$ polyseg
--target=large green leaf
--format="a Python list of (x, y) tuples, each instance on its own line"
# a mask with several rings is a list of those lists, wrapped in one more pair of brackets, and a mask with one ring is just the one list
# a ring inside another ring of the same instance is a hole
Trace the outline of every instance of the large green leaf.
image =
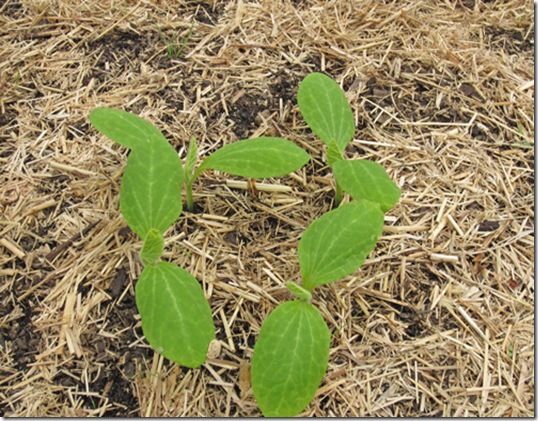
[(389, 176), (383, 166), (375, 162), (368, 160), (342, 160), (333, 162), (333, 169), (335, 178), (344, 191), (348, 192), (355, 200), (364, 199), (379, 203), (383, 212), (390, 210), (400, 199), (401, 191)]
[(100, 132), (112, 140), (122, 145), (131, 149), (136, 149), (144, 146), (151, 145), (159, 141), (167, 142), (166, 139), (158, 129), (151, 123), (131, 113), (116, 109), (108, 108), (96, 108), (91, 111), (89, 118), (93, 126)]
[(298, 256), (303, 279), (303, 288), (311, 290), (318, 285), (336, 281), (353, 272), (364, 263), (367, 256), (372, 250), (383, 229), (384, 215), (377, 203), (361, 200), (345, 204), (334, 210), (328, 212), (312, 222), (303, 234), (298, 246)]
[(335, 141), (342, 153), (347, 145), (353, 137), (355, 129), (353, 114), (350, 106), (343, 92), (338, 84), (331, 78), (321, 73), (311, 73), (304, 78), (299, 87), (297, 97), (299, 109), (304, 119), (310, 128), (325, 144), (329, 146), (331, 141)]
[(204, 160), (197, 171), (197, 175), (205, 169), (212, 169), (239, 176), (251, 178), (258, 178), (279, 177), (290, 173), (298, 169), (307, 163), (310, 157), (303, 149), (286, 139), (273, 137), (262, 137), (251, 139), (243, 140), (227, 145), (216, 151)]
[(263, 414), (268, 417), (292, 417), (303, 411), (313, 398), (327, 368), (330, 345), (330, 332), (319, 311), (303, 300), (285, 302), (278, 307), (265, 319), (254, 348), (251, 369), (251, 381), (254, 395)]
[(136, 302), (142, 321), (142, 327), (144, 334), (150, 345), (165, 357), (179, 364), (192, 368), (199, 367), (205, 360), (210, 341), (215, 338), (214, 329), (210, 307), (197, 280), (190, 273), (179, 267), (167, 262), (159, 262), (158, 264), (145, 267), (136, 285)]
[(148, 234), (150, 229), (155, 228), (161, 235), (173, 224), (182, 211), (181, 190), (183, 179), (183, 172), (180, 159), (177, 153), (158, 129), (149, 122), (133, 114), (124, 111), (108, 108), (95, 108), (90, 115), (90, 120), (96, 129), (117, 143), (132, 149), (128, 159), (126, 168), (122, 180), (120, 199), (120, 207), (127, 224), (144, 240)]
[(167, 143), (156, 142), (154, 146), (143, 150), (135, 150), (130, 153), (121, 183), (120, 208), (124, 217), (128, 224), (141, 238), (145, 239), (150, 229), (154, 228), (162, 234), (177, 220), (182, 210), (181, 192), (183, 177), (183, 172), (180, 159), (175, 150)]

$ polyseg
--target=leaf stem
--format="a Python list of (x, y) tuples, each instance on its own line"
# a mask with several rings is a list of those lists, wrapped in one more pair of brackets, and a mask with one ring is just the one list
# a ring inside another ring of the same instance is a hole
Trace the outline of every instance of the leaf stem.
[(193, 180), (188, 180), (185, 182), (186, 190), (186, 194), (187, 208), (189, 212), (193, 212), (194, 208), (193, 195), (192, 188), (193, 184)]
[(335, 199), (334, 208), (340, 207), (339, 206), (343, 198), (343, 191), (339, 183), (336, 180), (335, 195)]

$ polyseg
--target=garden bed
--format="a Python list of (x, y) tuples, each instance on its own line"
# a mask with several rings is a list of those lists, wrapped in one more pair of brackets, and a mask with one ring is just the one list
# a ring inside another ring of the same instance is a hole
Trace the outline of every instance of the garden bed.
[[(249, 383), (249, 362), (263, 320), (280, 303), (291, 298), (284, 282), (300, 280), (296, 245), (310, 223), (333, 207), (334, 187), (323, 144), (309, 131), (297, 107), (298, 84), (309, 72), (324, 72), (339, 82), (352, 106), (358, 130), (346, 151), (347, 158), (367, 158), (382, 164), (402, 191), (400, 202), (386, 214), (384, 235), (359, 271), (337, 283), (318, 288), (313, 299), (332, 332), (329, 367), (314, 399), (302, 416), (534, 416), (534, 13), (530, 2), (439, 1), (243, 1), (75, 2), (3, 1), (0, 6), (0, 388), (1, 416), (50, 417), (87, 416), (261, 416)], [(312, 157), (308, 165), (288, 176), (261, 182), (286, 187), (276, 192), (240, 190), (229, 182), (242, 179), (206, 170), (195, 184), (195, 213), (184, 212), (167, 233), (164, 258), (189, 270), (199, 280), (211, 306), (217, 336), (201, 369), (185, 369), (161, 357), (145, 342), (134, 298), (134, 286), (142, 268), (138, 255), (142, 242), (127, 226), (119, 210), (120, 182), (128, 152), (91, 128), (88, 118), (91, 109), (104, 106), (128, 110), (156, 124), (184, 160), (190, 137), (197, 137), (202, 157), (233, 141), (260, 136), (283, 136), (305, 149)], [(170, 57), (161, 35), (187, 41), (182, 51)]]

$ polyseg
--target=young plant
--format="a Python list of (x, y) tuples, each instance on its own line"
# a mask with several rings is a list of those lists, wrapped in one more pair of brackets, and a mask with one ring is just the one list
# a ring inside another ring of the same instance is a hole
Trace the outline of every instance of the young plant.
[(343, 191), (347, 191), (354, 199), (364, 198), (370, 200), (374, 200), (381, 195), (385, 198), (381, 206), (383, 211), (393, 206), (399, 200), (400, 190), (392, 181), (382, 166), (372, 161), (364, 160), (344, 161), (345, 149), (353, 137), (355, 129), (354, 120), (351, 108), (344, 93), (336, 82), (326, 75), (319, 73), (311, 73), (304, 78), (299, 87), (297, 96), (300, 112), (310, 128), (327, 146), (327, 162), (332, 167), (335, 178), (335, 208), (339, 205), (343, 197)]
[[(347, 161), (343, 159), (345, 148), (353, 136), (354, 126), (351, 110), (343, 93), (335, 82), (323, 74), (315, 73), (306, 77), (299, 88), (298, 99), (301, 112), (312, 129), (327, 145), (327, 156), (336, 178), (336, 205), (340, 204), (344, 189), (356, 200), (326, 213), (310, 224), (299, 242), (298, 254), (303, 286), (288, 282), (287, 287), (299, 299), (283, 303), (274, 310), (263, 323), (252, 359), (251, 381), (254, 395), (264, 415), (279, 417), (293, 416), (303, 411), (313, 398), (328, 366), (331, 333), (319, 310), (310, 304), (312, 292), (317, 286), (337, 281), (358, 269), (374, 247), (383, 229), (384, 214), (399, 200), (400, 191), (380, 165), (370, 161)], [(157, 128), (150, 123), (126, 112), (109, 109), (95, 109), (89, 118), (96, 128), (111, 139), (131, 149), (122, 183), (120, 206), (127, 223), (144, 241), (140, 256), (145, 267), (136, 288), (136, 301), (141, 314), (144, 333), (151, 345), (169, 359), (190, 367), (197, 367), (204, 361), (209, 342), (214, 336), (211, 313), (198, 282), (189, 273), (178, 267), (159, 260), (164, 246), (163, 234), (181, 213), (181, 188), (185, 184), (188, 210), (193, 210), (192, 184), (204, 170), (211, 169), (249, 178), (279, 177), (296, 170), (310, 159), (305, 151), (285, 139), (269, 137), (243, 140), (225, 146), (204, 159), (197, 169), (198, 148), (195, 139), (191, 140), (183, 169), (177, 154)]]
[(318, 310), (310, 304), (312, 290), (317, 286), (337, 281), (353, 272), (364, 263), (367, 256), (374, 247), (383, 227), (383, 213), (378, 203), (362, 200), (346, 204), (326, 213), (311, 223), (299, 241), (298, 252), (299, 262), (302, 275), (302, 287), (291, 282), (286, 285), (299, 300), (281, 304), (265, 319), (254, 348), (251, 371), (251, 379), (254, 395), (264, 415), (272, 417), (290, 417), (299, 414), (312, 400), (327, 368), (330, 344), (330, 331)]
[(367, 256), (373, 249), (383, 229), (384, 213), (394, 206), (400, 198), (400, 191), (380, 164), (367, 160), (349, 161), (343, 159), (345, 149), (354, 134), (354, 124), (350, 106), (338, 85), (327, 76), (315, 72), (306, 77), (299, 88), (298, 101), (301, 113), (312, 130), (327, 146), (328, 163), (332, 166), (336, 180), (335, 202), (338, 207), (345, 189), (355, 201), (342, 205), (313, 221), (303, 234), (298, 246), (298, 255), (302, 278), (302, 287), (288, 281), (287, 287), (300, 300), (282, 303), (264, 321), (252, 356), (251, 379), (254, 395), (264, 415), (274, 417), (292, 417), (303, 411), (313, 398), (327, 368), (330, 346), (330, 330), (318, 310), (310, 304), (313, 289), (320, 285), (335, 282), (357, 270), (364, 262)]
[(183, 51), (192, 34), (193, 26), (191, 26), (186, 36), (178, 46), (176, 42), (179, 34), (180, 33), (167, 37), (159, 28), (159, 31), (161, 38), (166, 45), (167, 55), (170, 58), (174, 58), (178, 59)]
[[(308, 126), (327, 146), (327, 152), (329, 165), (343, 157), (345, 149), (353, 137), (355, 130), (353, 114), (350, 106), (343, 92), (335, 81), (322, 73), (311, 73), (304, 78), (299, 87), (297, 97), (299, 109)], [(342, 190), (337, 180), (335, 190), (335, 207), (339, 205), (342, 199)]]
[(164, 233), (176, 220), (182, 211), (181, 192), (183, 180), (183, 170), (179, 156), (158, 129), (148, 122), (132, 114), (118, 110), (98, 108), (91, 112), (90, 121), (97, 130), (119, 144), (131, 149), (121, 183), (120, 209), (128, 225), (144, 242), (139, 256), (144, 267), (135, 288), (136, 302), (141, 318), (144, 335), (153, 348), (167, 358), (179, 364), (192, 368), (199, 367), (205, 360), (210, 341), (215, 338), (211, 310), (198, 281), (184, 269), (167, 262), (160, 261), (164, 245)]

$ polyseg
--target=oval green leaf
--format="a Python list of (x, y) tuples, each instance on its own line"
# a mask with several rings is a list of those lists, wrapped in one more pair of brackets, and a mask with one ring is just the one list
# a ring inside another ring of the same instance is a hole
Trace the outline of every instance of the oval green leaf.
[(182, 210), (181, 191), (183, 179), (183, 172), (179, 156), (169, 143), (156, 142), (153, 146), (142, 150), (135, 150), (130, 153), (121, 183), (120, 208), (124, 217), (128, 224), (141, 238), (145, 239), (150, 229), (154, 228), (162, 234), (177, 220)]
[(136, 302), (142, 321), (142, 327), (145, 337), (153, 348), (167, 358), (177, 363), (190, 368), (199, 367), (205, 360), (210, 341), (215, 338), (214, 327), (210, 307), (197, 280), (189, 273), (183, 269), (167, 262), (160, 262), (156, 265), (145, 267), (136, 285)]
[(140, 258), (144, 266), (155, 265), (163, 252), (164, 246), (164, 239), (161, 233), (154, 229), (151, 229), (148, 234), (145, 240), (142, 248), (140, 254)]
[(331, 141), (335, 141), (342, 154), (348, 144), (353, 137), (355, 130), (355, 125), (352, 111), (350, 106), (344, 93), (338, 84), (331, 78), (321, 73), (311, 73), (304, 78), (299, 87), (297, 97), (299, 109), (304, 119), (312, 131), (329, 147)]
[(367, 160), (341, 160), (333, 163), (333, 169), (335, 178), (344, 191), (348, 192), (355, 200), (364, 199), (379, 203), (382, 211), (386, 212), (392, 208), (400, 199), (401, 191), (397, 185), (391, 179), (383, 166), (373, 161)]
[(120, 199), (120, 208), (127, 224), (144, 240), (152, 227), (162, 234), (173, 224), (182, 211), (181, 190), (183, 179), (183, 171), (180, 158), (177, 153), (158, 129), (149, 122), (133, 114), (120, 110), (108, 108), (95, 108), (90, 115), (90, 120), (95, 128), (115, 142), (132, 149), (128, 159), (126, 168), (122, 180)]
[(291, 173), (306, 164), (310, 158), (309, 154), (289, 140), (275, 137), (259, 137), (261, 138), (248, 139), (229, 144), (216, 151), (204, 160), (197, 171), (197, 174), (206, 169), (212, 169), (239, 176), (251, 178), (258, 178), (279, 177)]
[(313, 398), (327, 368), (330, 348), (330, 331), (318, 310), (304, 300), (284, 302), (272, 312), (263, 323), (259, 336), (254, 348), (251, 367), (251, 381), (254, 395), (263, 414), (268, 417), (292, 417), (304, 410)]
[(107, 108), (96, 108), (91, 111), (89, 118), (93, 126), (100, 132), (112, 140), (122, 145), (131, 149), (135, 149), (149, 145), (159, 141), (167, 143), (166, 139), (158, 129), (151, 123), (131, 113), (117, 109)]
[(384, 215), (377, 203), (364, 200), (360, 200), (343, 205), (336, 209), (326, 213), (311, 223), (304, 233), (298, 245), (298, 257), (303, 279), (303, 288), (310, 290), (319, 285), (334, 282), (352, 273), (363, 264), (367, 256), (371, 252), (383, 230), (384, 220)]

